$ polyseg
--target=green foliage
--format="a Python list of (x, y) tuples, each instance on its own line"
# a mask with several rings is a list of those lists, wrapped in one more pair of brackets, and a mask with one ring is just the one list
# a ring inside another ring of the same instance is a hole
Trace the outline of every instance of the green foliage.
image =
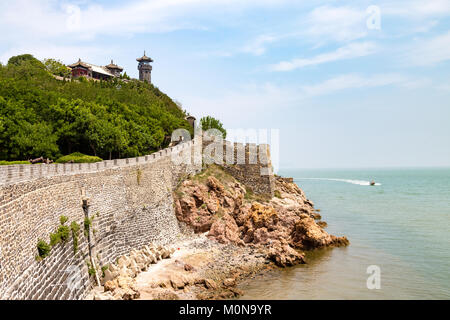
[(66, 163), (70, 162), (77, 163), (93, 163), (102, 161), (102, 159), (96, 156), (91, 156), (87, 155), (77, 152), (76, 152), (69, 155), (63, 156), (59, 158), (54, 162), (59, 163)]
[(69, 227), (68, 226), (60, 225), (56, 231), (56, 232), (50, 234), (50, 245), (53, 246), (61, 242), (65, 243), (69, 239), (70, 231)]
[(51, 74), (67, 78), (70, 77), (71, 73), (70, 69), (64, 65), (61, 61), (54, 59), (45, 59), (43, 62), (46, 68)]
[(61, 216), (60, 217), (60, 224), (63, 225), (68, 221), (68, 217), (63, 215)]
[(68, 218), (67, 217), (62, 215), (61, 217), (60, 215), (60, 225), (57, 230), (53, 233), (50, 234), (50, 246), (54, 246), (62, 241), (64, 243), (68, 241), (70, 235), (70, 231), (69, 227), (64, 225), (68, 220)]
[(87, 217), (85, 217), (84, 222), (84, 233), (87, 238), (89, 234), (90, 227), (92, 224), (94, 217), (90, 219)]
[(275, 190), (274, 192), (274, 196), (278, 198), (282, 198), (281, 193), (279, 190)]
[(65, 154), (71, 154), (76, 151), (81, 153), (106, 159), (132, 157), (148, 154), (166, 146), (165, 136), (171, 134), (176, 128), (185, 128), (192, 133), (192, 129), (185, 119), (185, 113), (166, 95), (153, 85), (135, 80), (125, 80), (115, 79), (108, 81), (96, 81), (80, 78), (76, 81), (59, 81), (52, 76), (64, 74), (63, 67), (58, 60), (48, 59), (41, 62), (30, 55), (22, 55), (11, 58), (6, 66), (0, 65), (0, 160), (21, 160), (43, 156), (52, 159), (57, 159)]
[(59, 243), (61, 240), (61, 238), (59, 233), (55, 232), (56, 233), (51, 233), (49, 237), (50, 237), (50, 246), (52, 246), (52, 247)]
[(51, 250), (51, 248), (49, 244), (43, 240), (41, 239), (39, 239), (37, 244), (38, 254), (41, 259), (43, 259), (49, 255)]
[(32, 164), (28, 161), (0, 161), (0, 165), (11, 165), (28, 164)]
[(225, 129), (223, 128), (223, 124), (217, 119), (214, 118), (210, 116), (207, 116), (200, 119), (200, 123), (203, 131), (204, 130), (205, 131), (209, 129), (215, 129), (219, 130), (222, 134), (224, 139), (226, 138), (227, 133)]
[(90, 262), (86, 261), (86, 262), (88, 268), (88, 272), (89, 276), (94, 276), (96, 273), (94, 268)]
[(109, 267), (109, 265), (105, 265), (101, 267), (102, 275), (102, 277), (105, 277), (105, 272)]
[(70, 227), (72, 232), (73, 248), (74, 254), (76, 254), (78, 250), (78, 238), (79, 234), (80, 226), (77, 222), (73, 221)]

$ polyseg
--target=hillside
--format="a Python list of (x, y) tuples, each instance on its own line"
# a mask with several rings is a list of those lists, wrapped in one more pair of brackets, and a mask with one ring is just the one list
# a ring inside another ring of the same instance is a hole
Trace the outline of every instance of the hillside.
[(24, 160), (43, 156), (52, 159), (75, 152), (98, 156), (104, 159), (131, 157), (148, 154), (165, 146), (164, 137), (177, 128), (185, 128), (190, 130), (189, 124), (184, 120), (185, 114), (170, 98), (153, 85), (135, 80), (125, 82), (118, 79), (111, 81), (93, 82), (83, 78), (78, 81), (64, 81), (56, 80), (43, 63), (28, 54), (10, 58), (6, 66), (0, 65), (0, 160)]

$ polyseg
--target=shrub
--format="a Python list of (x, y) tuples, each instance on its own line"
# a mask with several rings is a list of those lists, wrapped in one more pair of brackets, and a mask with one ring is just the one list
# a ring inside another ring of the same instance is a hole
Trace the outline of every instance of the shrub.
[(32, 164), (28, 161), (0, 161), (0, 165), (10, 165), (27, 164)]
[(101, 269), (102, 273), (102, 277), (105, 277), (105, 272), (109, 267), (109, 265), (104, 265), (104, 267), (103, 265)]
[(68, 226), (61, 225), (58, 229), (57, 232), (60, 236), (60, 238), (63, 242), (67, 242), (68, 238), (69, 240), (70, 230)]
[(61, 237), (59, 233), (57, 232), (53, 233), (51, 233), (49, 237), (50, 237), (50, 246), (54, 246), (60, 242), (61, 241)]
[(89, 235), (90, 225), (91, 227), (92, 221), (92, 220), (87, 217), (85, 217), (84, 222), (84, 233), (86, 237)]
[(217, 119), (214, 118), (210, 116), (208, 116), (200, 119), (200, 123), (202, 128), (202, 130), (206, 131), (209, 129), (215, 129), (219, 130), (222, 134), (223, 135), (223, 139), (225, 139), (227, 134), (226, 130), (223, 128), (223, 124)]
[(40, 239), (38, 242), (37, 246), (39, 257), (43, 259), (43, 258), (47, 257), (50, 253), (51, 249), (50, 245), (45, 242), (44, 240)]
[(78, 250), (78, 238), (80, 227), (80, 226), (77, 222), (73, 221), (70, 226), (72, 233), (73, 244), (73, 248), (74, 254), (76, 254)]
[(60, 225), (56, 231), (56, 232), (50, 234), (50, 245), (53, 246), (54, 246), (62, 241), (63, 242), (67, 242), (68, 238), (69, 240), (70, 230), (68, 226)]
[(63, 225), (68, 221), (68, 217), (66, 216), (62, 216), (64, 215), (60, 216), (60, 221), (61, 225)]
[(274, 196), (278, 198), (282, 198), (281, 193), (279, 190), (275, 190), (274, 192)]
[(99, 157), (86, 155), (78, 152), (76, 152), (69, 155), (63, 156), (56, 160), (56, 163), (66, 163), (70, 162), (77, 163), (93, 163), (102, 161), (103, 160)]

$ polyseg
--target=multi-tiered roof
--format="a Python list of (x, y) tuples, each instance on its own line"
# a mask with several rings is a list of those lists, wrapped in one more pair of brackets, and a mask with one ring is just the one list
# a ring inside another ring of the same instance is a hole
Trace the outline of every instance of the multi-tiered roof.
[(144, 50), (144, 54), (141, 58), (135, 59), (139, 62), (153, 62), (153, 59), (149, 58), (151, 57), (146, 56), (146, 54)]

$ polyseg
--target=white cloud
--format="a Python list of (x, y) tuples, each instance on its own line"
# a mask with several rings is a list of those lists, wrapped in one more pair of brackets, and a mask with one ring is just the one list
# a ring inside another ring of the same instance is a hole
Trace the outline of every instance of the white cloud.
[(410, 1), (395, 2), (391, 2), (393, 1), (383, 3), (380, 5), (382, 9), (382, 14), (406, 17), (413, 18), (424, 18), (432, 16), (440, 16), (445, 15), (450, 13), (450, 1), (446, 0), (433, 0), (429, 1), (417, 0), (408, 0)]
[(420, 40), (415, 43), (412, 48), (409, 48), (408, 52), (404, 60), (408, 65), (425, 66), (430, 66), (435, 65), (442, 62), (450, 60), (450, 31), (444, 34), (434, 37), (430, 39)]
[(336, 7), (322, 6), (313, 10), (304, 21), (305, 29), (305, 34), (310, 37), (322, 41), (349, 41), (365, 37), (368, 33), (366, 25), (366, 14), (365, 10), (348, 7)]
[(13, 39), (20, 32), (30, 37), (48, 38), (62, 36), (86, 39), (91, 39), (98, 35), (111, 35), (141, 33), (151, 33), (164, 32), (186, 28), (202, 28), (201, 19), (223, 19), (228, 14), (254, 7), (266, 7), (283, 5), (285, 1), (267, 0), (252, 0), (248, 1), (228, 0), (154, 0), (150, 1), (138, 0), (119, 5), (107, 5), (90, 4), (83, 6), (78, 6), (67, 3), (60, 4), (51, 0), (19, 0), (0, 3), (0, 27), (4, 30), (8, 29), (17, 31), (8, 39)]
[(280, 37), (279, 36), (271, 35), (260, 35), (249, 43), (243, 47), (241, 51), (245, 53), (249, 53), (255, 55), (261, 55), (265, 53), (267, 48), (267, 45), (276, 41), (280, 39)]
[[(277, 111), (284, 108), (295, 108), (303, 101), (352, 89), (374, 88), (388, 86), (393, 86), (403, 88), (407, 90), (431, 84), (428, 79), (413, 78), (402, 74), (378, 74), (372, 75), (344, 74), (313, 84), (281, 86), (269, 83), (260, 85), (252, 84), (233, 91), (228, 91), (219, 96), (206, 97), (198, 96), (186, 96), (184, 100), (186, 104), (191, 106), (191, 113), (197, 115), (211, 114), (223, 120), (231, 125), (239, 122), (241, 120), (236, 118), (236, 114), (240, 114), (245, 122), (259, 114), (274, 112), (274, 105)], [(211, 109), (212, 104), (215, 108)]]
[(397, 86), (410, 89), (429, 84), (429, 82), (425, 79), (413, 79), (403, 75), (397, 74), (378, 74), (370, 76), (363, 76), (356, 74), (345, 74), (329, 79), (317, 84), (304, 86), (302, 87), (302, 91), (305, 96), (310, 97), (324, 95), (348, 89), (369, 88), (388, 86)]
[(352, 43), (343, 47), (339, 48), (335, 51), (321, 54), (315, 56), (311, 58), (302, 58), (294, 59), (290, 61), (283, 61), (271, 66), (270, 69), (274, 71), (291, 71), (299, 68), (331, 62), (341, 60), (346, 60), (365, 56), (373, 54), (377, 51), (377, 47), (374, 43), (370, 42), (363, 42), (359, 43)]

